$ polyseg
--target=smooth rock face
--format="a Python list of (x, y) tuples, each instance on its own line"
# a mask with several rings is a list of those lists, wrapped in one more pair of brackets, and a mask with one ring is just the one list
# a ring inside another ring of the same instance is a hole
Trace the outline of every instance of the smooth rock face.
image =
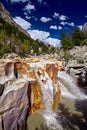
[[(44, 104), (43, 98), (43, 94), (41, 89), (40, 82), (42, 82), (45, 91), (49, 89), (49, 90), (52, 94), (52, 108), (55, 108), (58, 103), (59, 103), (60, 99), (60, 87), (59, 89), (57, 78), (58, 70), (59, 64), (58, 66), (58, 61), (54, 60), (53, 61), (48, 60), (48, 61), (43, 60), (41, 61), (38, 59), (22, 59), (18, 58), (20, 59), (5, 60), (1, 60), (0, 63), (0, 130), (25, 130), (26, 128), (26, 120), (28, 115), (33, 113), (37, 110), (41, 109), (45, 109)], [(63, 67), (62, 65), (60, 70), (62, 70), (64, 66)], [(50, 82), (51, 84), (51, 85), (49, 84)]]

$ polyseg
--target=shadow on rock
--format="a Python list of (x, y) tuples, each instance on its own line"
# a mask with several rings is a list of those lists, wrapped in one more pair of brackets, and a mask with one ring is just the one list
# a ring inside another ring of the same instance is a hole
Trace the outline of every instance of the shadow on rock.
[(78, 110), (78, 112), (74, 114), (74, 113), (69, 112), (69, 110), (64, 104), (60, 104), (59, 107), (60, 111), (61, 109), (60, 116), (59, 115), (58, 120), (60, 120), (60, 124), (61, 123), (64, 130), (87, 130), (87, 101), (76, 101), (75, 105), (76, 109), (77, 112)]

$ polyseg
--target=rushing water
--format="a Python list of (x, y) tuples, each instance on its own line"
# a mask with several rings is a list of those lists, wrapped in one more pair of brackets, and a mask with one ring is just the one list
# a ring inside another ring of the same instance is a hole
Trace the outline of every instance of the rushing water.
[(74, 99), (78, 99), (82, 100), (87, 99), (87, 97), (79, 88), (75, 80), (68, 74), (64, 71), (59, 72), (61, 71), (59, 71), (58, 75), (58, 79), (61, 91), (62, 96), (69, 97)]
[[(45, 72), (43, 77), (41, 74), (40, 78), (37, 73), (38, 70), (35, 69), (35, 74), (38, 79), (41, 89), (43, 95), (43, 99), (44, 109), (42, 113), (45, 119), (46, 119), (47, 125), (49, 128), (56, 130), (57, 129), (62, 130), (62, 128), (60, 124), (57, 120), (56, 117), (57, 117), (56, 113), (52, 110), (52, 106), (53, 94), (53, 90), (52, 81), (46, 72)], [(45, 86), (44, 83), (41, 81), (45, 80), (47, 79), (49, 80), (47, 80)]]
[[(84, 124), (80, 124), (83, 123), (79, 121), (82, 121), (78, 118), (80, 118), (78, 115), (79, 109), (76, 116), (76, 117), (78, 121), (77, 122), (79, 122), (79, 124), (77, 123), (77, 126), (71, 125), (73, 124), (72, 121), (73, 119), (75, 122), (74, 116), (73, 118), (73, 113), (72, 112), (72, 117), (70, 116), (69, 115), (68, 110), (67, 112), (64, 116), (64, 110), (60, 110), (62, 111), (62, 113), (61, 117), (52, 110), (52, 106), (51, 103), (52, 105), (53, 95), (53, 89), (52, 82), (50, 78), (46, 72), (45, 71), (44, 76), (38, 76), (37, 71), (39, 71), (35, 69), (36, 76), (38, 79), (41, 89), (43, 96), (44, 110), (42, 112), (43, 116), (45, 119), (47, 123), (48, 128), (51, 128), (51, 130), (66, 130), (68, 125), (69, 128), (70, 126), (69, 130), (71, 130), (72, 129), (71, 126), (73, 127), (73, 130), (77, 130), (77, 127), (79, 130), (79, 126)], [(83, 103), (85, 99), (87, 102), (87, 96), (81, 91), (77, 85), (76, 81), (69, 75), (65, 72), (64, 71), (60, 71), (58, 74), (58, 80), (61, 91), (61, 97), (66, 98), (70, 100), (71, 103), (73, 99), (76, 103), (77, 100), (81, 102), (82, 103)], [(43, 80), (45, 80), (48, 79), (45, 85), (44, 86)], [(65, 124), (66, 122), (66, 128), (64, 128), (63, 124)], [(61, 123), (61, 118), (64, 121), (62, 122)], [(83, 130), (85, 128), (81, 129)], [(83, 118), (85, 119), (84, 116)], [(68, 116), (68, 120), (67, 118)], [(81, 104), (80, 105), (81, 107)]]
[[(58, 80), (61, 91), (61, 93), (62, 101), (60, 106), (62, 107), (58, 108), (61, 110), (61, 115), (62, 119), (61, 123), (63, 128), (63, 130), (87, 130), (87, 90), (83, 85), (84, 90), (79, 88), (75, 80), (68, 74), (64, 71), (59, 71), (58, 74)], [(85, 94), (84, 92), (85, 90)]]

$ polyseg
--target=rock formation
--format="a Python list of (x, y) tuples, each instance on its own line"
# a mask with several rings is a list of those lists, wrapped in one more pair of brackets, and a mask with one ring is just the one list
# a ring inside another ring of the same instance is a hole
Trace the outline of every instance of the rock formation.
[(83, 32), (87, 32), (87, 24), (86, 22), (83, 26), (82, 30)]
[(42, 82), (45, 91), (49, 91), (52, 95), (52, 99), (51, 104), (52, 108), (55, 108), (58, 103), (59, 103), (60, 99), (60, 89), (58, 85), (57, 76), (59, 68), (61, 70), (65, 69), (64, 68), (64, 65), (62, 61), (53, 60), (53, 59), (46, 61), (43, 59), (41, 60), (36, 58), (32, 59), (30, 58), (24, 59), (17, 58), (15, 59), (9, 59), (11, 60), (4, 59), (6, 60), (2, 59), (0, 61), (0, 130), (25, 130), (26, 128), (26, 122), (27, 116), (28, 116), (33, 113), (37, 110), (45, 109), (43, 98), (43, 93), (41, 89), (41, 84)]

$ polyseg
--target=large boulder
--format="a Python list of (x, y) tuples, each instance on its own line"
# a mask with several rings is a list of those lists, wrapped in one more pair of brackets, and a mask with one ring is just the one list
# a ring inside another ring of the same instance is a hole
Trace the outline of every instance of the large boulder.
[(26, 128), (26, 120), (28, 116), (38, 110), (47, 109), (46, 102), (47, 98), (47, 94), (49, 94), (51, 98), (49, 99), (51, 103), (51, 107), (54, 108), (56, 107), (60, 100), (60, 94), (61, 96), (60, 90), (57, 79), (58, 70), (62, 70), (64, 69), (64, 65), (62, 61), (61, 62), (57, 62), (59, 61), (53, 59), (46, 61), (43, 59), (41, 60), (36, 58), (34, 59), (25, 59), (17, 58), (15, 59), (6, 60), (4, 59), (0, 60), (0, 130), (25, 130)]

